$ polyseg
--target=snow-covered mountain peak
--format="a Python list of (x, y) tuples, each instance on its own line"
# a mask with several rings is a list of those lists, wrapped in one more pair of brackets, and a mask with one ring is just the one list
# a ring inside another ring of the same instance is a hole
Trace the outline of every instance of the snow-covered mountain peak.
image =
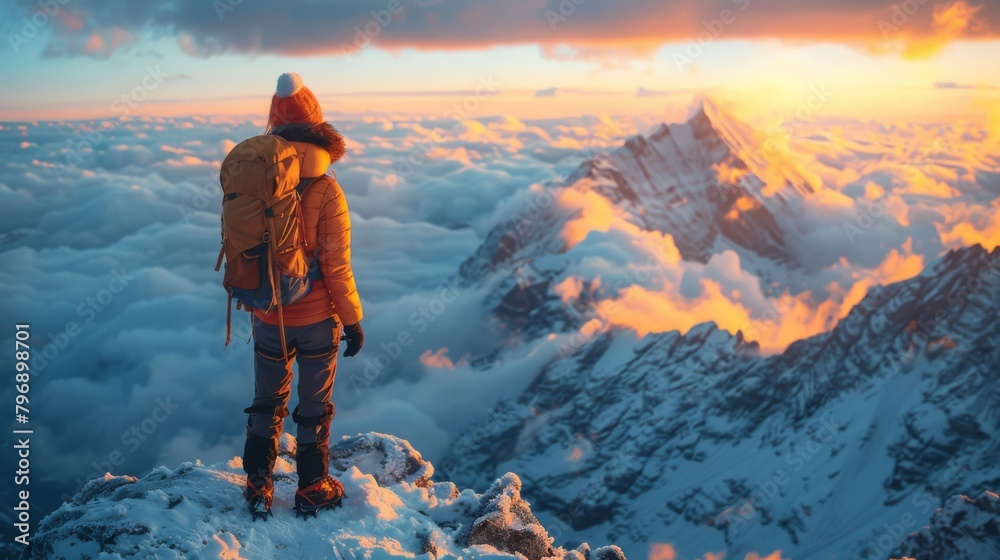
[(509, 558), (585, 560), (625, 560), (621, 550), (613, 545), (592, 550), (585, 543), (572, 551), (557, 547), (521, 495), (521, 479), (511, 472), (500, 476), (483, 495), (459, 489), (451, 482), (431, 482), (433, 467), (403, 439), (372, 433), (346, 438), (331, 449), (331, 470), (345, 486), (344, 506), (305, 520), (293, 516), (292, 507), (296, 485), (293, 442), (285, 438), (276, 468), (274, 516), (266, 522), (252, 523), (241, 492), (246, 479), (239, 459), (210, 466), (187, 462), (172, 470), (161, 466), (142, 478), (110, 475), (91, 481), (69, 501), (41, 522), (29, 548), (25, 549), (21, 559), (94, 558), (221, 558), (414, 558)]
[(687, 122), (695, 132), (697, 138), (707, 140), (714, 135), (738, 155), (752, 154), (761, 150), (762, 146), (759, 135), (754, 129), (731, 114), (720, 104), (706, 98), (699, 105), (697, 109)]
[[(656, 268), (659, 272), (684, 269), (679, 260), (706, 266), (713, 258), (727, 253), (728, 270), (741, 269), (758, 280), (758, 287), (749, 287), (771, 297), (779, 295), (788, 272), (802, 270), (801, 260), (791, 241), (804, 234), (801, 219), (808, 183), (791, 168), (768, 168), (759, 133), (710, 101), (705, 101), (686, 122), (661, 126), (650, 134), (630, 137), (620, 147), (587, 160), (565, 179), (529, 191), (525, 210), (499, 222), (485, 237), (477, 252), (463, 263), (459, 274), (467, 285), (489, 286), (487, 307), (495, 310), (499, 324), (519, 330), (522, 337), (576, 329), (589, 318), (588, 305), (620, 297), (622, 289)], [(569, 285), (581, 287), (575, 306), (568, 308), (557, 292)], [(623, 269), (618, 277), (601, 269), (600, 260)], [(670, 279), (676, 293), (681, 278)], [(647, 288), (667, 282), (661, 277)], [(693, 277), (686, 275), (685, 283), (690, 288)]]

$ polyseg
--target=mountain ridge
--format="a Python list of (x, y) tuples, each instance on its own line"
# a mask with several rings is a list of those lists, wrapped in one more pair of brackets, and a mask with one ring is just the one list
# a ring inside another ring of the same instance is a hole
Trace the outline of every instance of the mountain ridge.
[[(875, 288), (830, 331), (792, 344), (781, 355), (763, 356), (714, 325), (650, 335), (640, 340), (613, 329), (545, 368), (527, 392), (498, 406), (488, 423), (472, 428), (455, 446), (445, 463), (452, 478), (467, 484), (494, 465), (522, 473), (526, 494), (544, 505), (538, 515), (559, 517), (569, 511), (574, 535), (616, 535), (628, 555), (642, 552), (629, 543), (672, 542), (688, 556), (725, 550), (768, 553), (780, 547), (784, 554), (824, 554), (849, 559), (879, 523), (909, 510), (925, 524), (933, 510), (922, 507), (955, 492), (975, 493), (1000, 487), (1000, 470), (990, 460), (1000, 453), (1000, 386), (988, 368), (1000, 360), (1000, 353), (990, 337), (1000, 326), (1000, 247), (990, 252), (977, 245), (948, 252), (913, 279)], [(602, 468), (616, 462), (625, 464), (605, 487), (574, 493), (577, 478), (604, 477)], [(758, 483), (770, 488), (779, 471), (796, 477), (779, 485), (781, 494), (753, 500)], [(840, 503), (860, 490), (870, 492), (872, 503)], [(949, 462), (959, 458), (961, 469)]]

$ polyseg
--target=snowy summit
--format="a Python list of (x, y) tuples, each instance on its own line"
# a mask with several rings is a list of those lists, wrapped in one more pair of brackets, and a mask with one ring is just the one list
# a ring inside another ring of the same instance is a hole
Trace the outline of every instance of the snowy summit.
[(521, 498), (521, 480), (511, 472), (500, 478), (483, 494), (458, 489), (453, 482), (432, 482), (433, 468), (407, 441), (387, 435), (372, 433), (345, 438), (331, 449), (331, 472), (343, 482), (346, 494), (343, 506), (306, 520), (294, 517), (292, 504), (297, 482), (294, 463), (295, 439), (285, 434), (276, 471), (274, 516), (266, 522), (251, 522), (242, 494), (245, 477), (239, 457), (221, 464), (185, 463), (172, 470), (161, 466), (141, 478), (107, 475), (90, 483), (42, 522), (31, 546), (21, 556), (26, 559), (85, 558), (119, 559), (126, 558), (184, 559), (189, 558), (250, 559), (261, 558), (509, 558), (587, 560), (624, 560), (624, 555), (616, 545), (591, 550), (586, 543), (573, 550), (553, 547), (553, 539), (530, 511), (530, 504)]

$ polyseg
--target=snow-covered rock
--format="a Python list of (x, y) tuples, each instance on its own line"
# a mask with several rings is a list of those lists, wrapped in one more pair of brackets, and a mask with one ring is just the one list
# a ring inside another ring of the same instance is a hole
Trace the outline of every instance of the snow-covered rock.
[(515, 474), (509, 473), (496, 481), (482, 497), (483, 509), (482, 514), (473, 524), (468, 540), (469, 544), (491, 544), (506, 552), (522, 554), (530, 560), (537, 560), (554, 555), (549, 535), (529, 509), (529, 505), (521, 497), (521, 481)]
[[(175, 469), (159, 468), (141, 478), (108, 475), (87, 484), (77, 495), (41, 522), (30, 547), (21, 556), (25, 559), (89, 558), (115, 559), (254, 558), (509, 558), (519, 553), (530, 558), (584, 558), (582, 552), (553, 547), (551, 539), (520, 495), (520, 479), (510, 472), (502, 477), (482, 496), (470, 490), (459, 491), (453, 483), (429, 481), (434, 468), (403, 439), (372, 433), (346, 438), (333, 448), (331, 471), (345, 486), (344, 506), (308, 519), (295, 518), (292, 509), (297, 482), (294, 461), (290, 456), (295, 441), (285, 437), (277, 464), (273, 517), (266, 522), (251, 522), (241, 493), (245, 480), (239, 457), (221, 464), (184, 463)], [(604, 560), (613, 548), (606, 547), (589, 560)]]
[(373, 475), (380, 484), (385, 486), (405, 482), (418, 486), (429, 486), (435, 469), (432, 464), (422, 459), (421, 455), (405, 440), (382, 434), (368, 433), (346, 438), (330, 448), (331, 465), (343, 471), (355, 465), (363, 472)]

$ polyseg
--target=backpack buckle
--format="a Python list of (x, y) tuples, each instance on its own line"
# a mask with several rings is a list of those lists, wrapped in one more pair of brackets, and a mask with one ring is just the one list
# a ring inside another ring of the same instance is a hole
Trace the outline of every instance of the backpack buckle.
[(270, 232), (266, 230), (263, 234), (262, 238), (262, 242), (266, 244), (270, 242)]

